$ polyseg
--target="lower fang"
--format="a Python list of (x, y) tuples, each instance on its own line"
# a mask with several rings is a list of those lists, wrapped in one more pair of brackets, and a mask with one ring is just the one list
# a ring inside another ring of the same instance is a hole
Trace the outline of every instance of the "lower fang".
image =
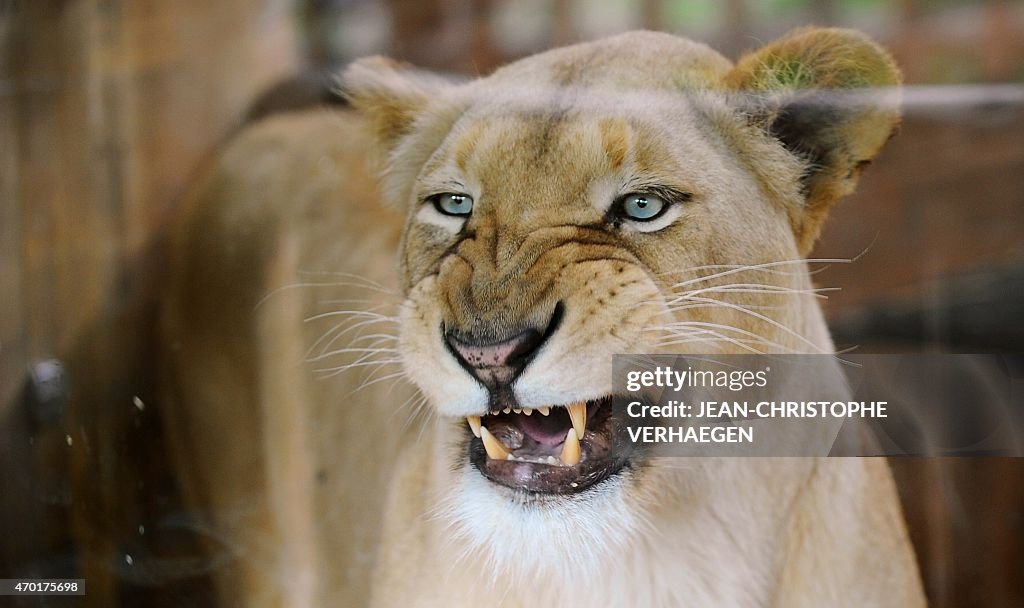
[(494, 460), (505, 460), (509, 458), (510, 454), (498, 439), (494, 437), (486, 427), (481, 427), (481, 438), (488, 457)]
[(578, 437), (574, 428), (570, 428), (567, 433), (560, 456), (560, 461), (565, 465), (572, 466), (578, 464), (581, 458), (581, 451)]

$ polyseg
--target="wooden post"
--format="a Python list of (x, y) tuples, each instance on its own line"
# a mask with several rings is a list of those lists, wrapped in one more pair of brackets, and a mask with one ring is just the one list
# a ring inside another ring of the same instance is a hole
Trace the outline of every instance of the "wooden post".
[(452, 58), (452, 42), (445, 36), (448, 15), (446, 10), (446, 3), (442, 0), (384, 0), (392, 18), (392, 46), (391, 53), (395, 58), (413, 63), (421, 67), (440, 69), (447, 67)]
[[(148, 585), (146, 562), (154, 553), (156, 505), (173, 491), (164, 463), (154, 412), (145, 413), (156, 364), (147, 348), (151, 346), (156, 286), (160, 280), (159, 240), (173, 207), (205, 157), (239, 120), (253, 96), (296, 65), (287, 6), (256, 0), (35, 0), (9, 3), (0, 17), (0, 314), (0, 436), (28, 445), (29, 467), (9, 471), (10, 463), (0, 463), (6, 487), (26, 487), (27, 508), (4, 510), (0, 522), (18, 550), (1, 556), (7, 576), (26, 568), (43, 577), (55, 562), (80, 565), (77, 575), (88, 580), (88, 605), (115, 606), (127, 587)], [(68, 408), (61, 419), (26, 418), (22, 387), (31, 363), (52, 357), (66, 362)]]
[(578, 34), (576, 28), (573, 10), (573, 3), (568, 0), (553, 0), (552, 4), (553, 16), (552, 18), (553, 22), (551, 46), (559, 46), (573, 43), (578, 41)]
[(750, 31), (750, 10), (746, 0), (724, 0), (722, 4), (724, 13), (723, 28), (723, 44), (720, 50), (728, 56), (736, 57), (746, 50), (751, 46), (747, 37)]
[(823, 26), (836, 24), (838, 15), (835, 0), (812, 0), (809, 3), (809, 22)]
[(643, 28), (658, 31), (663, 30), (665, 25), (665, 11), (664, 0), (642, 0), (641, 5), (641, 23)]

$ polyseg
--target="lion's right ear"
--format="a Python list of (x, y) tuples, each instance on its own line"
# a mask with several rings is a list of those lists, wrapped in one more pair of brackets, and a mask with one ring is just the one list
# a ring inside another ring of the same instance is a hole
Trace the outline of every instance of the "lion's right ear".
[(408, 132), (416, 119), (432, 101), (452, 85), (435, 75), (406, 66), (386, 57), (372, 56), (355, 61), (344, 71), (340, 79), (341, 93), (353, 106), (367, 118), (378, 143), (384, 152), (390, 152), (402, 136)]
[(888, 53), (865, 35), (854, 30), (806, 27), (741, 58), (726, 80), (728, 86), (750, 100), (745, 112), (754, 123), (764, 129), (786, 149), (806, 164), (806, 171), (802, 178), (806, 199), (803, 208), (790, 214), (802, 254), (809, 251), (831, 206), (840, 198), (851, 192), (863, 167), (872, 160), (895, 131), (900, 119), (898, 88), (902, 78), (900, 71)]

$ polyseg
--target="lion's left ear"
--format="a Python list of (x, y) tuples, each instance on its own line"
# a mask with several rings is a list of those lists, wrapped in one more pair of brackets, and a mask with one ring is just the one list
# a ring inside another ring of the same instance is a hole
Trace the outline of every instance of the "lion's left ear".
[(741, 58), (726, 80), (728, 87), (754, 101), (746, 109), (754, 121), (807, 164), (803, 180), (806, 206), (792, 215), (794, 231), (802, 254), (809, 252), (831, 207), (838, 199), (852, 191), (862, 168), (874, 158), (898, 126), (900, 118), (897, 86), (901, 83), (901, 73), (889, 54), (865, 35), (855, 30), (808, 28), (793, 33)]
[(391, 59), (379, 56), (374, 56), (357, 60), (348, 66), (340, 78), (341, 93), (354, 107), (366, 117), (382, 152), (386, 155), (391, 152), (402, 136), (408, 132), (419, 115), (424, 112), (430, 103), (451, 87), (449, 82), (435, 75), (409, 67)]

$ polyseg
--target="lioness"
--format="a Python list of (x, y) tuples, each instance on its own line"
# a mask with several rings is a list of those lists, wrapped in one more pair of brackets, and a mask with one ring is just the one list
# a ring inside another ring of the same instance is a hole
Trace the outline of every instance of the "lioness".
[(661, 33), (635, 32), (531, 56), (477, 80), (456, 84), (377, 57), (354, 62), (343, 75), (342, 87), (355, 110), (319, 110), (268, 118), (234, 139), (196, 190), (175, 244), (176, 262), (164, 316), (167, 426), (182, 487), (218, 564), (216, 582), (223, 603), (242, 606), (920, 606), (925, 602), (889, 470), (882, 459), (739, 458), (673, 459), (618, 458), (608, 447), (612, 353), (828, 352), (833, 348), (805, 261), (831, 205), (847, 192), (899, 123), (896, 107), (831, 94), (898, 86), (900, 73), (887, 53), (859, 32), (804, 28), (733, 63), (702, 44)]

